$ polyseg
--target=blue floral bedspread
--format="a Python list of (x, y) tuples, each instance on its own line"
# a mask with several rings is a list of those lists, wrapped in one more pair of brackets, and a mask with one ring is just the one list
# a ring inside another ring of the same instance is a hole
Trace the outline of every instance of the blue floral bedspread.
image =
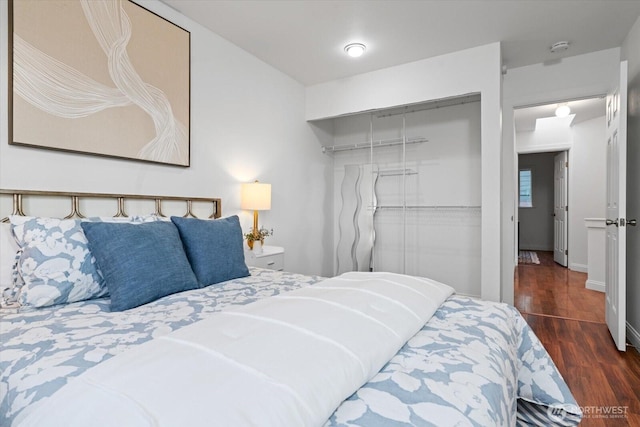
[[(376, 376), (342, 404), (327, 422), (327, 426), (445, 426), (576, 425), (581, 417), (580, 410), (549, 356), (524, 320), (513, 307), (454, 295), (445, 302), (431, 319)], [(53, 394), (69, 380), (95, 365), (134, 346), (204, 318), (233, 304), (244, 304), (318, 282), (323, 278), (251, 268), (252, 276), (169, 296), (152, 303), (124, 312), (110, 313), (108, 299), (100, 299), (18, 313), (0, 314), (0, 426), (9, 426), (22, 411), (28, 411), (31, 405)]]

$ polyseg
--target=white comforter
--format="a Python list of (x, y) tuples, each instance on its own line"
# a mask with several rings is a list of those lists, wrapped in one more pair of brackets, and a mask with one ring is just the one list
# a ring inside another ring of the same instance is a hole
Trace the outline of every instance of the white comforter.
[(58, 426), (63, 419), (65, 426), (141, 426), (212, 425), (307, 426), (322, 425), (342, 402), (375, 375), (391, 358), (432, 316), (437, 309), (453, 291), (450, 287), (431, 280), (386, 273), (347, 273), (319, 284), (239, 307), (232, 307), (209, 318), (144, 344), (95, 366), (70, 382), (49, 398), (44, 399), (20, 415), (17, 425), (26, 426)]

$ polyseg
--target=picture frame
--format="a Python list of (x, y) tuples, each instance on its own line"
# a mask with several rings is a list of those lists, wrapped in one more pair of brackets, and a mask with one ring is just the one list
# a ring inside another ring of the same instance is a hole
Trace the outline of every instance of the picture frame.
[(190, 167), (190, 32), (155, 13), (130, 0), (58, 0), (54, 1), (24, 0), (9, 0), (9, 144), (185, 167)]

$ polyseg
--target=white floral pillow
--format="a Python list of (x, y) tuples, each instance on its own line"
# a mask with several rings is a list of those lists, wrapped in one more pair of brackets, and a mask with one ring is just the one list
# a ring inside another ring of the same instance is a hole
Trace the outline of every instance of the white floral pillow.
[(80, 225), (81, 221), (110, 221), (137, 222), (156, 221), (157, 217), (152, 216), (121, 219), (102, 218), (80, 219), (64, 219), (37, 217), (11, 216), (12, 231), (21, 249), (21, 253), (16, 268), (20, 279), (14, 288), (18, 290), (18, 303), (24, 308), (28, 307), (35, 308), (80, 301), (108, 296), (108, 292), (103, 279), (89, 250), (87, 240)]

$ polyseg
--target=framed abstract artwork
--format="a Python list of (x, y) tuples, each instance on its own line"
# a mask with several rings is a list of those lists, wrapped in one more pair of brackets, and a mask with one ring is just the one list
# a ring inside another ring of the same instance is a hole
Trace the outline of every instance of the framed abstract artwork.
[(9, 0), (10, 23), (9, 34), (11, 44), (9, 106), (9, 144), (107, 156), (188, 167), (190, 162), (190, 32), (129, 0)]

